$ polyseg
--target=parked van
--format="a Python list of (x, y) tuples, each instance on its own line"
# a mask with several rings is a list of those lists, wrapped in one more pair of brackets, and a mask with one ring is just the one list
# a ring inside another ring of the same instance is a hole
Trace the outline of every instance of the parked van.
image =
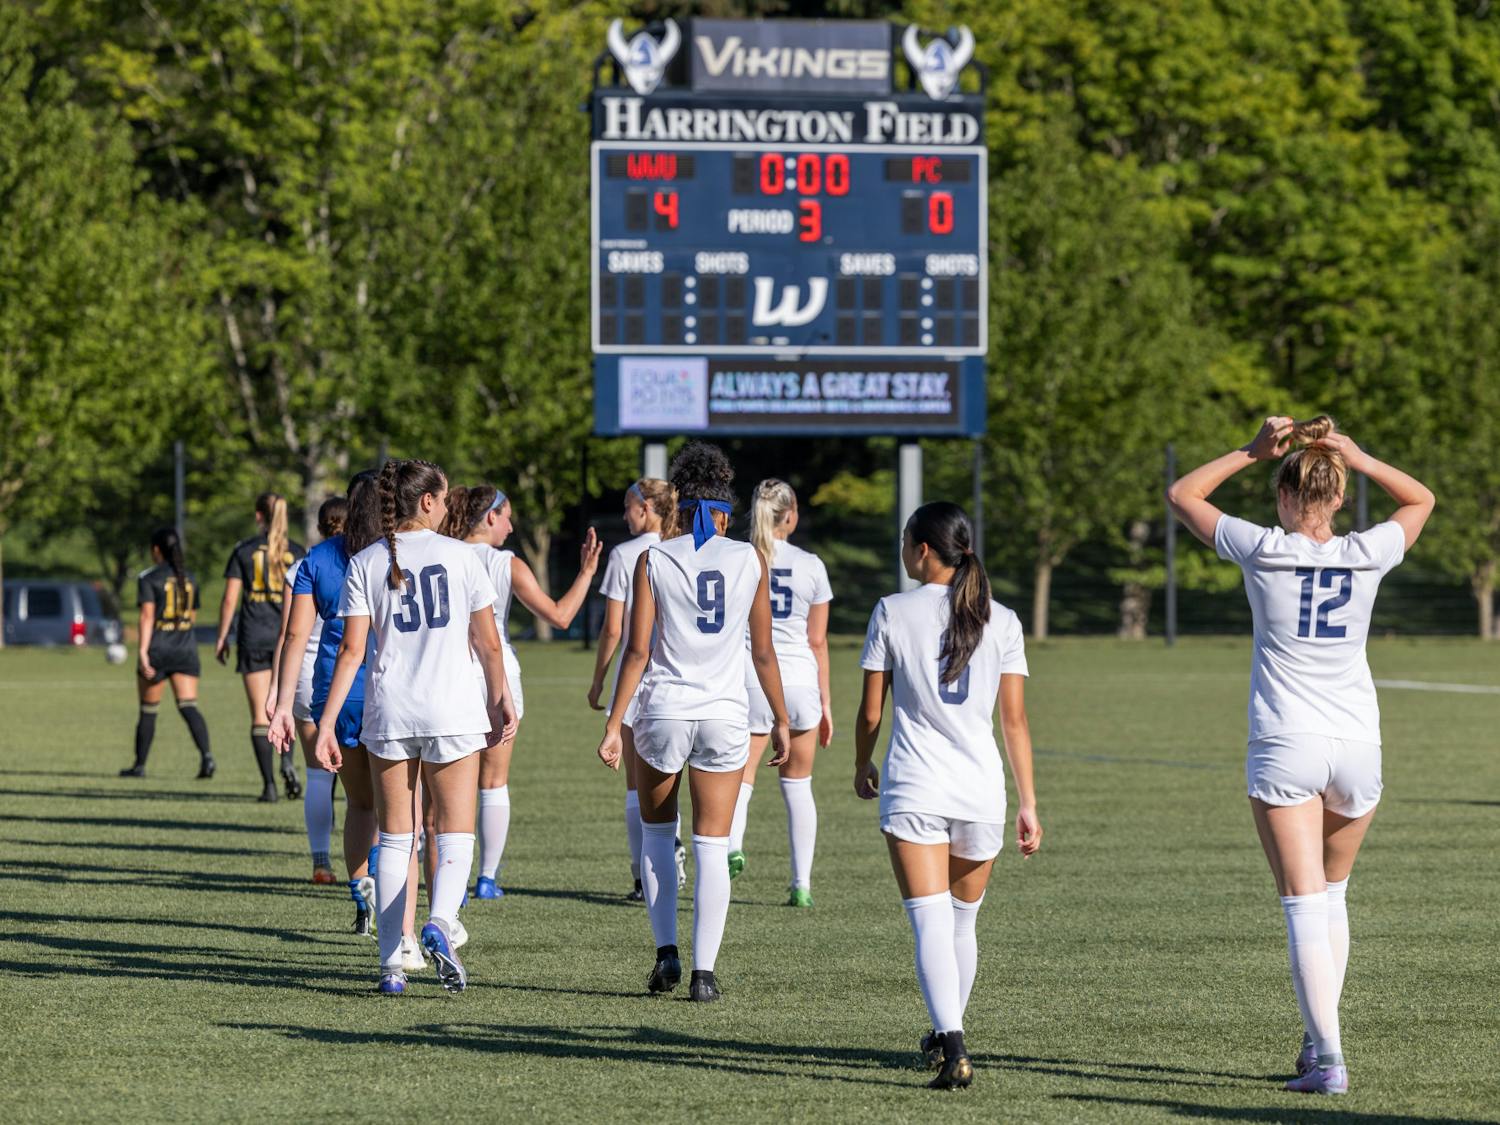
[(6, 645), (78, 646), (120, 644), (123, 636), (122, 626), (111, 596), (86, 582), (39, 579), (5, 580), (3, 587), (3, 636)]

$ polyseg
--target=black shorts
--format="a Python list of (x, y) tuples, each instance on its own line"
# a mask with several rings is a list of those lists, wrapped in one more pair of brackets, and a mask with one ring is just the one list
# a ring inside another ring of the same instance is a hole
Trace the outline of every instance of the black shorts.
[(237, 647), (236, 670), (240, 675), (271, 670), (273, 664), (274, 648), (274, 644), (268, 647), (248, 647), (242, 644)]
[(147, 682), (154, 684), (160, 683), (168, 677), (174, 675), (185, 675), (197, 678), (201, 676), (201, 665), (197, 645), (190, 646), (177, 646), (159, 651), (153, 646), (148, 655), (156, 675)]

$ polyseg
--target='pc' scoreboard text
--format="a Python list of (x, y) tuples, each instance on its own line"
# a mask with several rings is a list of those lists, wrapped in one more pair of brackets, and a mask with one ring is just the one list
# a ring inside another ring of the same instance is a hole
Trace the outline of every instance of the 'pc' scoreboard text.
[[(982, 99), (973, 95), (787, 96), (773, 70), (817, 69), (821, 61), (802, 40), (815, 28), (824, 40), (859, 30), (864, 46), (828, 49), (862, 52), (861, 90), (880, 87), (874, 64), (890, 55), (890, 30), (884, 24), (802, 24), (695, 20), (693, 65), (718, 60), (722, 71), (750, 32), (769, 37), (746, 80), (758, 98), (668, 90), (646, 96), (622, 87), (597, 89), (593, 99), (591, 340), (596, 359), (596, 428), (600, 433), (761, 432), (895, 433), (978, 433), (984, 428), (983, 356), (987, 353), (987, 157), (982, 142)], [(648, 62), (652, 43), (663, 54), (675, 25), (660, 40), (641, 32), (626, 48), (626, 57)], [(886, 54), (870, 45), (876, 28)], [(695, 34), (701, 25), (720, 37)]]

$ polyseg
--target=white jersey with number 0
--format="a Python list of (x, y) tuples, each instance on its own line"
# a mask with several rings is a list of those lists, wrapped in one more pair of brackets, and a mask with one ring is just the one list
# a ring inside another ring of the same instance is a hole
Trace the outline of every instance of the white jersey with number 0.
[(399, 590), (389, 587), (389, 553), (384, 538), (363, 550), (351, 560), (340, 609), (341, 617), (370, 616), (372, 641), (363, 725), (363, 736), (374, 741), (436, 736), (486, 734), (491, 730), (483, 695), (474, 689), (475, 661), (468, 638), (471, 613), (495, 605), (494, 586), (470, 544), (427, 530), (397, 533), (397, 561), (407, 578)]
[(1022, 627), (1015, 613), (992, 600), (989, 621), (963, 673), (952, 684), (940, 685), (941, 649), (950, 616), (949, 585), (927, 584), (881, 599), (872, 615), (860, 664), (867, 671), (890, 671), (894, 715), (890, 743), (879, 784), (881, 818), (894, 813), (921, 813), (980, 823), (1002, 823), (1006, 801), (1004, 771), (992, 724), (1002, 674), (1028, 675)]
[(1255, 626), (1249, 709), (1249, 740), (1289, 734), (1310, 734), (1378, 744), (1380, 739), (1378, 702), (1365, 651), (1373, 604), (1382, 578), (1404, 558), (1404, 530), (1394, 522), (1384, 522), (1364, 532), (1334, 537), (1324, 543), (1278, 528), (1265, 528), (1225, 514), (1215, 528), (1215, 548), (1221, 558), (1240, 564)]
[[(818, 556), (784, 540), (775, 540), (768, 575), (768, 590), (772, 616), (773, 642), (784, 684), (817, 684), (817, 664), (808, 641), (807, 622), (811, 606), (829, 603), (833, 599), (825, 565)], [(747, 676), (754, 677), (753, 670), (747, 667)], [(746, 632), (747, 650), (750, 637)]]
[(744, 676), (746, 650), (742, 640), (761, 575), (761, 560), (753, 545), (716, 535), (696, 550), (692, 535), (683, 535), (650, 547), (646, 553), (648, 577), (656, 608), (654, 640), (638, 698), (639, 719), (716, 719), (747, 725), (748, 705)]
[(660, 542), (661, 536), (656, 532), (646, 532), (616, 546), (610, 553), (601, 585), (601, 594), (607, 599), (624, 603), (622, 631), (619, 648), (621, 656), (616, 665), (614, 682), (611, 687), (611, 699), (619, 674), (619, 668), (629, 644), (634, 593), (634, 574), (639, 557), (652, 545)]

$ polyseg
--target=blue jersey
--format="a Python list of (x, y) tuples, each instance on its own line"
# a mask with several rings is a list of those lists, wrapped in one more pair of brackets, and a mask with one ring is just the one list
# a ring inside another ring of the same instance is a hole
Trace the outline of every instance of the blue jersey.
[[(343, 619), (339, 613), (343, 590), (350, 560), (344, 549), (344, 541), (342, 535), (329, 538), (309, 551), (297, 574), (292, 596), (307, 594), (312, 596), (316, 610), (324, 622), (317, 658), (314, 666), (312, 708), (315, 715), (320, 715), (327, 698), (337, 655), (343, 636)], [(363, 703), (365, 670), (362, 664), (348, 694), (348, 701)]]

